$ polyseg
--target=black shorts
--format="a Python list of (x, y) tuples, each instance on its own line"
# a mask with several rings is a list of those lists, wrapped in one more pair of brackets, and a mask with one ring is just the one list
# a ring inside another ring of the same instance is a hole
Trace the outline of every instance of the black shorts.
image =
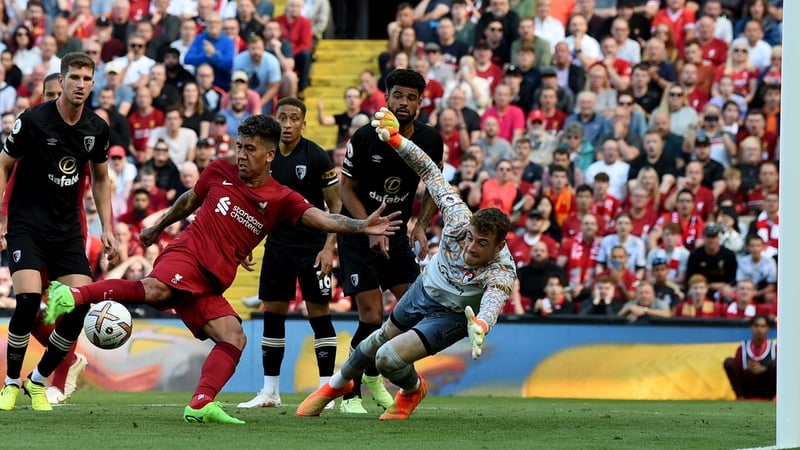
[(398, 285), (413, 283), (419, 274), (420, 269), (410, 245), (408, 238), (404, 235), (390, 238), (389, 249), (389, 260), (380, 254), (370, 250), (368, 236), (362, 235), (340, 234), (338, 238), (339, 258), (343, 276), (341, 281), (345, 295), (352, 296), (358, 293), (376, 289), (386, 290)]
[(73, 236), (56, 237), (50, 236), (44, 237), (19, 229), (7, 233), (6, 237), (10, 271), (13, 273), (19, 270), (31, 269), (41, 272), (46, 267), (49, 278), (54, 280), (63, 276), (77, 274), (91, 277), (91, 271), (86, 252), (85, 240), (80, 234)]
[(331, 279), (330, 274), (318, 280), (318, 269), (313, 266), (319, 250), (296, 249), (267, 242), (262, 263), (259, 284), (259, 298), (264, 301), (282, 301), (286, 302), (294, 300), (296, 296), (296, 284), (299, 279), (303, 300), (314, 303), (328, 303), (331, 299)]

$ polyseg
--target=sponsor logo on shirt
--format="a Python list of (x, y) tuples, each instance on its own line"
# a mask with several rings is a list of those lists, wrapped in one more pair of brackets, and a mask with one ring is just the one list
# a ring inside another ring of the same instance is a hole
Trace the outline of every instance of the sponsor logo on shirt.
[(78, 170), (78, 163), (76, 159), (72, 157), (64, 157), (58, 162), (58, 167), (61, 172), (61, 175), (55, 174), (48, 174), (48, 179), (58, 186), (61, 187), (69, 187), (78, 183), (80, 176), (77, 172)]
[(183, 278), (182, 274), (176, 273), (171, 280), (172, 283), (174, 284), (178, 284)]
[(223, 215), (223, 216), (227, 216), (230, 206), (231, 202), (229, 197), (225, 196), (226, 197), (221, 197), (218, 201), (215, 211)]

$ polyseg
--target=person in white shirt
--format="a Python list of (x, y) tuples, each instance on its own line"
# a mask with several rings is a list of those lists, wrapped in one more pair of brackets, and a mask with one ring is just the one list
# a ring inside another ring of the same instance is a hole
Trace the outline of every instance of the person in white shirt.
[(764, 33), (761, 24), (755, 20), (751, 20), (745, 25), (744, 36), (734, 39), (731, 45), (739, 43), (744, 43), (748, 46), (750, 59), (759, 71), (763, 70), (771, 64), (772, 47), (767, 42), (763, 40)]
[(736, 277), (737, 281), (748, 279), (752, 280), (757, 289), (757, 295), (765, 300), (770, 301), (774, 300), (776, 292), (777, 278), (777, 263), (773, 258), (762, 255), (765, 245), (763, 238), (756, 234), (752, 234), (747, 237), (747, 250), (749, 254), (737, 257), (738, 263)]
[[(626, 268), (636, 275), (639, 279), (643, 279), (646, 265), (645, 250), (646, 246), (644, 240), (632, 234), (633, 226), (632, 219), (628, 213), (620, 213), (616, 219), (615, 225), (616, 233), (603, 237), (601, 243), (600, 249), (597, 256), (598, 267), (595, 273), (600, 273), (610, 266), (612, 250), (619, 245), (624, 248), (628, 256)], [(621, 270), (618, 266), (616, 269)]]
[(618, 17), (612, 21), (611, 32), (612, 36), (619, 46), (616, 54), (617, 58), (627, 61), (633, 66), (641, 62), (641, 57), (642, 49), (640, 44), (636, 41), (630, 38), (630, 27), (628, 22), (625, 18)]
[(198, 137), (194, 130), (188, 128), (182, 127), (183, 119), (180, 111), (178, 107), (170, 107), (165, 114), (165, 126), (156, 128), (151, 133), (147, 142), (148, 154), (153, 154), (153, 150), (158, 140), (161, 139), (165, 141), (169, 148), (169, 156), (177, 167), (187, 160), (194, 160)]
[(536, 2), (535, 33), (536, 35), (548, 41), (551, 47), (551, 51), (554, 51), (557, 43), (564, 41), (565, 35), (565, 30), (563, 24), (558, 20), (550, 16), (551, 6), (551, 0), (539, 0)]
[(585, 172), (585, 182), (591, 184), (594, 180), (595, 176), (599, 173), (604, 172), (609, 176), (609, 188), (607, 192), (622, 202), (626, 196), (626, 185), (628, 177), (629, 168), (629, 164), (620, 159), (619, 146), (618, 142), (613, 139), (608, 139), (602, 143), (601, 147), (603, 158), (591, 164)]
[(149, 79), (149, 72), (153, 65), (155, 65), (155, 61), (145, 55), (146, 49), (146, 42), (144, 38), (137, 34), (132, 34), (128, 41), (128, 53), (125, 55), (112, 60), (123, 72), (123, 79), (122, 84), (130, 86), (135, 89), (141, 86), (146, 86)]
[(585, 17), (581, 15), (573, 15), (570, 20), (569, 25), (570, 36), (566, 37), (565, 41), (567, 44), (573, 56), (573, 63), (582, 67), (587, 68), (602, 58), (601, 48), (599, 42), (588, 34), (588, 24)]
[(714, 37), (729, 43), (733, 40), (733, 26), (730, 20), (722, 14), (723, 10), (721, 0), (707, 0), (703, 10), (704, 15), (713, 19), (715, 27)]

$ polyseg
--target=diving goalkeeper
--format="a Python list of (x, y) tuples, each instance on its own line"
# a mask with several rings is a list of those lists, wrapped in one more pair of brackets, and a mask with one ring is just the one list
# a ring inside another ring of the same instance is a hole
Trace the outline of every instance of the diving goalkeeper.
[(351, 391), (354, 377), (359, 377), (373, 358), (381, 374), (401, 388), (392, 406), (379, 417), (383, 420), (407, 419), (427, 393), (426, 381), (415, 371), (413, 362), (443, 350), (466, 336), (470, 337), (473, 359), (480, 357), (485, 335), (496, 323), (498, 315), (508, 298), (516, 276), (515, 266), (505, 241), (510, 225), (509, 217), (497, 208), (484, 208), (472, 214), (459, 195), (446, 181), (437, 167), (419, 147), (398, 133), (399, 123), (389, 110), (382, 108), (371, 122), (381, 140), (393, 147), (409, 166), (419, 174), (443, 215), (444, 225), (439, 251), (398, 303), (387, 321), (356, 348), (338, 373), (303, 401), (297, 410), (297, 416), (318, 416), (330, 401)]

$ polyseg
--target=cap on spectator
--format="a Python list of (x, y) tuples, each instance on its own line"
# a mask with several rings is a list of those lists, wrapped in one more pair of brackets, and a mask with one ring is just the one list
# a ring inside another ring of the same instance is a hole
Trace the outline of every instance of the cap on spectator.
[(720, 230), (718, 226), (714, 223), (713, 222), (706, 225), (704, 231), (704, 236), (709, 237), (715, 237), (719, 235), (720, 234)]
[(211, 147), (212, 145), (210, 140), (206, 138), (200, 138), (197, 142), (196, 146), (197, 145), (199, 147)]
[(530, 112), (528, 116), (528, 120), (532, 122), (541, 121), (539, 122), (544, 122), (545, 118), (545, 117), (542, 111), (538, 109), (535, 109)]
[(216, 124), (225, 124), (226, 122), (227, 121), (225, 116), (220, 114), (219, 114), (214, 117), (213, 122)]
[(474, 46), (474, 50), (484, 50), (491, 49), (487, 41), (482, 39)]
[(549, 76), (557, 76), (557, 71), (555, 67), (551, 66), (548, 66), (541, 69), (540, 73), (542, 77)]
[(239, 81), (248, 82), (249, 78), (246, 72), (241, 70), (238, 70), (233, 73), (231, 81)]
[(108, 156), (111, 158), (116, 157), (120, 157), (125, 158), (126, 156), (126, 152), (124, 148), (122, 146), (118, 145), (114, 145), (109, 148), (108, 152)]
[(722, 206), (721, 208), (720, 206), (719, 214), (723, 214), (732, 218), (735, 223), (738, 223), (738, 214), (733, 206)]
[(706, 133), (699, 131), (698, 132), (695, 138), (695, 145), (698, 146), (707, 146), (711, 145), (711, 142), (709, 138)]
[(537, 209), (533, 209), (528, 213), (528, 217), (531, 218), (544, 218), (544, 216), (543, 212)]
[(435, 42), (429, 42), (425, 44), (423, 48), (425, 52), (440, 52), (441, 50), (440, 46)]
[(112, 24), (110, 20), (107, 16), (101, 16), (97, 18), (96, 22), (96, 26), (98, 27), (102, 27), (111, 26)]
[(505, 73), (507, 75), (519, 75), (521, 76), (522, 74), (520, 70), (517, 66), (514, 65), (510, 65), (506, 68)]
[(105, 64), (105, 73), (117, 73), (117, 74), (121, 73), (122, 69), (119, 65), (119, 64), (112, 60)]
[(664, 257), (658, 256), (652, 261), (652, 266), (654, 267), (660, 265), (668, 265), (668, 262)]

